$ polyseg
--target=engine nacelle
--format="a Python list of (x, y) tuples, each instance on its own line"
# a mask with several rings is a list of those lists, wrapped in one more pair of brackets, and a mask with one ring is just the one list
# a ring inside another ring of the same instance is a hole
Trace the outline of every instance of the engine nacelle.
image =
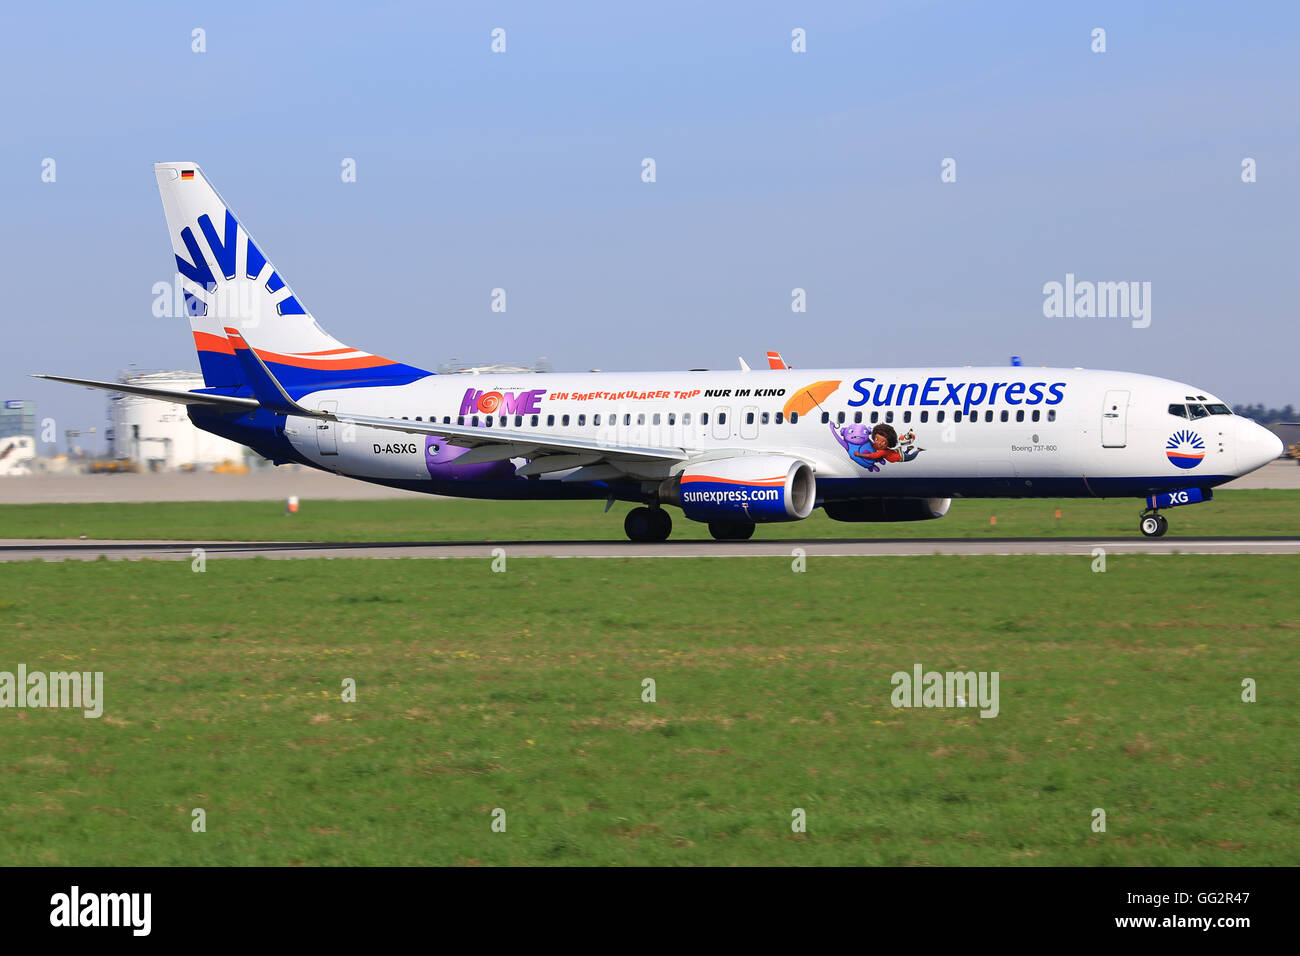
[(814, 508), (816, 496), (816, 481), (811, 465), (801, 460), (784, 456), (757, 455), (711, 460), (687, 467), (681, 474), (662, 483), (658, 492), (661, 501), (680, 506), (687, 517), (695, 521), (772, 522), (792, 521), (807, 518)]
[(824, 510), (830, 519), (846, 522), (890, 522), (928, 520), (945, 516), (951, 503), (951, 498), (873, 498), (847, 501), (830, 501), (822, 503)]

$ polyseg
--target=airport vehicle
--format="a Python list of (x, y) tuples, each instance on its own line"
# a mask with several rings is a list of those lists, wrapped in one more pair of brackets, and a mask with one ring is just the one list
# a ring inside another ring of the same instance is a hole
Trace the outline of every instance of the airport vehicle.
[(1214, 487), (1266, 464), (1281, 453), (1280, 439), (1201, 389), (1166, 379), (1117, 371), (1008, 367), (791, 369), (776, 352), (762, 370), (669, 372), (442, 375), (347, 346), (326, 333), (194, 163), (159, 163), (154, 166), (206, 387), (190, 391), (54, 376), (39, 377), (185, 404), (194, 425), (248, 446), (277, 463), (296, 462), (369, 482), (436, 494), (494, 499), (599, 499), (634, 502), (624, 527), (632, 541), (666, 540), (671, 531), (670, 505), (721, 540), (750, 538), (758, 523), (802, 520), (820, 506), (834, 520), (866, 522), (934, 519), (961, 497), (1145, 497), (1139, 525), (1144, 536), (1164, 535), (1167, 508), (1208, 501)]
[(90, 463), (88, 471), (92, 474), (109, 474), (136, 473), (140, 472), (140, 466), (137, 462), (124, 458), (115, 459), (98, 459)]

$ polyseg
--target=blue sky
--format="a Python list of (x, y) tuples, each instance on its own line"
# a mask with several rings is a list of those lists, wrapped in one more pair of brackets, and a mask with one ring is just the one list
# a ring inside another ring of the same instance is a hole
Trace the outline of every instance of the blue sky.
[[(912, 3), (411, 4), (6, 6), (0, 14), (0, 249), (8, 347), (0, 353), (0, 398), (31, 398), (60, 428), (104, 423), (102, 395), (25, 378), (30, 371), (110, 378), (123, 368), (197, 368), (185, 320), (153, 317), (151, 287), (174, 272), (151, 164), (162, 159), (198, 162), (328, 332), (351, 345), (429, 368), (451, 358), (510, 362), (548, 356), (557, 369), (725, 368), (778, 347), (795, 366), (1004, 364), (1013, 353), (1034, 364), (1130, 369), (1188, 381), (1234, 402), (1297, 403), (1295, 262), (1300, 160), (1300, 11), (1294, 4)], [(1070, 272), (1082, 279), (1152, 283), (1152, 322), (1044, 318), (1042, 285)], [(490, 312), (492, 288), (507, 289), (508, 312)], [(807, 30), (807, 54), (790, 52), (792, 28)], [(790, 312), (792, 288), (807, 290), (807, 314)], [(1241, 183), (1242, 158), (1256, 159), (1258, 182)], [(642, 157), (656, 159), (657, 183), (641, 182)], [(1106, 29), (1107, 53), (1090, 51), (1092, 28)], [(944, 157), (957, 160), (957, 182), (939, 181)], [(207, 53), (191, 53), (192, 28), (206, 30)], [(507, 53), (490, 52), (494, 27), (506, 29)], [(343, 158), (356, 159), (357, 182), (340, 181)], [(56, 159), (57, 182), (41, 182), (43, 158)]]

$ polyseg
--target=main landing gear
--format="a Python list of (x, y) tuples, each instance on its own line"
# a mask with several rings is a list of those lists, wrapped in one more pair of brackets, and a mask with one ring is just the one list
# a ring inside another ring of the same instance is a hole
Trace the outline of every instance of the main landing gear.
[(671, 516), (661, 507), (637, 507), (630, 511), (625, 518), (624, 527), (626, 535), (631, 541), (639, 543), (659, 542), (666, 541), (671, 534), (672, 526)]
[(708, 523), (708, 528), (712, 537), (716, 540), (747, 540), (751, 538), (756, 526), (750, 522), (738, 522), (714, 521)]
[(1166, 518), (1154, 510), (1149, 510), (1142, 515), (1140, 523), (1140, 530), (1145, 537), (1159, 537), (1164, 536), (1168, 529), (1168, 523)]

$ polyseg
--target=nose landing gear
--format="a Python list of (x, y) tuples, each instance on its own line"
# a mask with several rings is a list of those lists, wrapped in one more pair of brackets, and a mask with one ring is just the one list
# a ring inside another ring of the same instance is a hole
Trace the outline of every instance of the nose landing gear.
[(1141, 515), (1140, 528), (1143, 535), (1149, 537), (1159, 537), (1164, 536), (1168, 529), (1167, 519), (1156, 511), (1150, 510)]
[(1188, 488), (1147, 496), (1146, 501), (1147, 509), (1143, 513), (1140, 520), (1140, 532), (1147, 537), (1163, 537), (1168, 529), (1167, 519), (1159, 513), (1159, 509), (1193, 504), (1210, 501), (1213, 497), (1212, 489)]

